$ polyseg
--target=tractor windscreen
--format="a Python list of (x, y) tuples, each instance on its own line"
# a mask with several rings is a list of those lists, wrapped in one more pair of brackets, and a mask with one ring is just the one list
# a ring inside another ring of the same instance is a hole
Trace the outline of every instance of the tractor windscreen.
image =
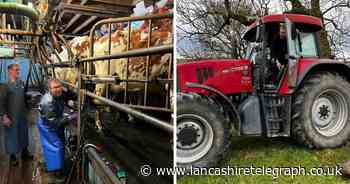
[(309, 26), (305, 24), (296, 24), (296, 28), (298, 33), (297, 39), (295, 40), (297, 48), (297, 52), (300, 56), (307, 57), (319, 57), (319, 51), (317, 46), (318, 34), (318, 30), (313, 27), (314, 26)]
[(313, 32), (299, 32), (297, 41), (297, 47), (299, 55), (305, 57), (317, 57), (319, 56), (317, 47), (316, 42), (316, 34)]

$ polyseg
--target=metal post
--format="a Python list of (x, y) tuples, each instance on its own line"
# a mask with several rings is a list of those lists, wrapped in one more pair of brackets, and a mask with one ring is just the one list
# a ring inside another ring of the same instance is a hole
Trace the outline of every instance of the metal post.
[[(169, 88), (167, 92), (166, 99), (165, 109), (166, 107), (167, 109), (170, 105), (170, 99), (171, 87), (173, 84), (171, 83), (169, 83), (167, 84)], [(173, 54), (171, 54), (170, 57), (168, 72), (168, 79), (171, 79), (172, 73), (172, 69), (171, 71), (172, 67), (173, 59)], [(172, 109), (171, 106), (170, 109)]]
[[(150, 48), (151, 44), (152, 30), (152, 19), (150, 19), (148, 23), (148, 39), (147, 48)], [(149, 79), (149, 74), (150, 58), (152, 56), (148, 55), (147, 54), (146, 65), (146, 81), (150, 80)], [(148, 85), (148, 82), (145, 83), (144, 96), (144, 106), (146, 106), (147, 102)]]
[[(78, 86), (77, 91), (78, 97), (78, 101), (77, 124), (77, 138), (78, 136), (77, 144), (77, 148), (80, 148), (81, 142), (81, 109), (82, 103), (81, 105), (82, 97), (82, 89), (81, 91), (82, 85), (81, 73), (82, 65), (84, 64), (79, 64), (77, 69), (78, 71)], [(79, 178), (80, 171), (80, 167), (77, 168), (78, 172), (78, 176)]]
[[(125, 83), (124, 96), (124, 103), (128, 102), (127, 101), (128, 87), (128, 82), (129, 66), (129, 62), (130, 58), (128, 56), (126, 66), (126, 79)], [(128, 21), (128, 30), (127, 45), (127, 51), (129, 51), (130, 47), (131, 31), (131, 21)]]
[[(108, 40), (109, 38), (108, 47), (108, 55), (111, 55), (111, 41), (112, 43), (111, 38), (111, 33), (112, 35), (111, 31), (112, 33), (111, 27), (111, 23), (107, 25), (109, 25)], [(110, 63), (111, 65), (111, 61), (109, 58), (108, 63), (108, 74), (109, 76), (111, 72)], [(108, 99), (109, 95), (109, 86), (107, 83), (106, 88), (106, 96)]]

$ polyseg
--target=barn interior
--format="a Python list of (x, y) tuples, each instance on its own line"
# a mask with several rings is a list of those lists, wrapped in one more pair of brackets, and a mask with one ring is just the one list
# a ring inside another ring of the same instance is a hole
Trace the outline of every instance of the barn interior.
[(49, 78), (57, 78), (63, 83), (66, 91), (73, 99), (65, 109), (66, 113), (78, 113), (78, 119), (65, 128), (65, 150), (66, 162), (64, 183), (173, 183), (173, 176), (163, 176), (151, 175), (147, 177), (140, 175), (140, 168), (144, 165), (162, 168), (169, 168), (173, 167), (172, 132), (172, 112), (173, 108), (172, 97), (172, 80), (173, 40), (172, 20), (173, 0), (9, 0), (0, 2), (0, 86), (8, 81), (7, 66), (12, 63), (18, 63), (21, 68), (21, 80), (25, 81), (30, 112), (28, 114), (30, 152), (34, 154), (34, 161), (20, 161), (19, 166), (11, 166), (4, 145), (4, 126), (0, 124), (0, 184), (26, 184), (47, 183), (49, 177), (46, 173), (39, 133), (37, 128), (38, 114), (38, 103), (42, 95), (47, 91), (46, 83)]

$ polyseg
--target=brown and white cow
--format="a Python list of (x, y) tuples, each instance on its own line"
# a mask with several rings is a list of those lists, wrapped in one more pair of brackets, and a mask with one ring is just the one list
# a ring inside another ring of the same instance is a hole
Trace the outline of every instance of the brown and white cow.
[[(127, 72), (128, 74), (128, 79), (133, 80), (142, 80), (146, 79), (146, 63), (147, 57), (133, 57), (129, 59), (128, 72), (126, 70), (127, 62), (127, 58), (117, 59), (112, 59), (110, 62), (110, 70), (108, 73), (108, 60), (98, 61), (93, 63), (95, 75), (100, 76), (112, 75), (117, 76), (122, 80), (127, 78)], [(156, 46), (163, 45), (172, 43), (172, 21), (168, 19), (155, 21), (152, 28), (151, 41), (150, 46)], [(171, 54), (165, 54), (161, 55), (154, 55), (150, 56), (149, 71), (149, 79), (151, 80), (163, 75), (167, 76), (169, 67), (169, 62), (171, 59)], [(132, 29), (130, 40), (130, 50), (136, 49), (147, 48), (148, 42), (148, 24), (146, 20), (140, 29)], [(89, 49), (89, 39), (87, 35), (83, 37), (77, 37), (69, 41), (69, 45), (75, 57), (86, 58), (90, 56)], [(127, 39), (128, 31), (118, 29), (111, 34), (111, 54), (123, 52), (127, 51)], [(94, 48), (94, 52), (93, 56), (97, 56), (108, 55), (108, 35), (103, 35), (105, 36), (95, 38)], [(55, 69), (56, 77), (74, 84), (77, 82), (77, 74), (76, 69), (72, 68)], [(143, 90), (144, 84), (142, 83), (130, 82), (128, 85), (128, 91), (134, 91)], [(104, 96), (106, 84), (96, 84), (95, 90), (95, 94), (102, 96)], [(111, 91), (118, 92), (125, 90), (125, 82), (111, 86)], [(65, 50), (59, 54), (63, 61), (68, 59), (67, 51)]]

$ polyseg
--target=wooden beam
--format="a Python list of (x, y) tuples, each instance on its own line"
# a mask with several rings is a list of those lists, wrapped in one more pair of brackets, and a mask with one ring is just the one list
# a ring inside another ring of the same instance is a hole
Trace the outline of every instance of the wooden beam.
[(152, 5), (157, 1), (154, 0), (134, 0), (133, 3), (133, 4), (135, 7), (137, 3), (144, 1), (144, 3), (146, 7)]
[[(79, 14), (78, 14), (74, 15), (74, 16), (70, 21), (65, 28), (63, 32), (65, 32), (68, 28), (69, 30), (69, 27), (73, 25), (76, 21), (77, 20), (79, 19), (81, 15)], [(88, 1), (89, 0), (84, 0), (79, 4), (83, 5), (87, 3)], [(70, 4), (71, 0), (70, 2), (67, 4)]]
[(62, 3), (60, 6), (60, 8), (64, 10), (65, 12), (69, 12), (78, 14), (91, 16), (104, 17), (115, 17), (126, 16), (130, 15), (130, 12), (132, 11), (127, 12), (118, 10), (111, 10), (103, 8), (91, 6), (85, 6), (72, 4), (68, 4)]
[[(63, 11), (62, 11), (59, 16), (59, 19), (60, 21), (63, 16), (65, 12)], [(72, 0), (68, 0), (67, 3), (67, 4), (71, 4)]]
[(75, 34), (77, 33), (82, 29), (88, 25), (92, 22), (97, 19), (97, 16), (93, 16), (91, 17), (78, 27), (74, 29), (72, 33)]
[(130, 7), (130, 8), (134, 7), (134, 3), (133, 2), (135, 1), (131, 0), (89, 0), (92, 2), (107, 4), (109, 5), (120, 6)]
[(79, 14), (77, 15), (75, 15), (69, 22), (66, 26), (64, 30), (64, 33), (67, 29), (68, 31), (68, 28), (72, 26), (80, 17), (82, 15)]

